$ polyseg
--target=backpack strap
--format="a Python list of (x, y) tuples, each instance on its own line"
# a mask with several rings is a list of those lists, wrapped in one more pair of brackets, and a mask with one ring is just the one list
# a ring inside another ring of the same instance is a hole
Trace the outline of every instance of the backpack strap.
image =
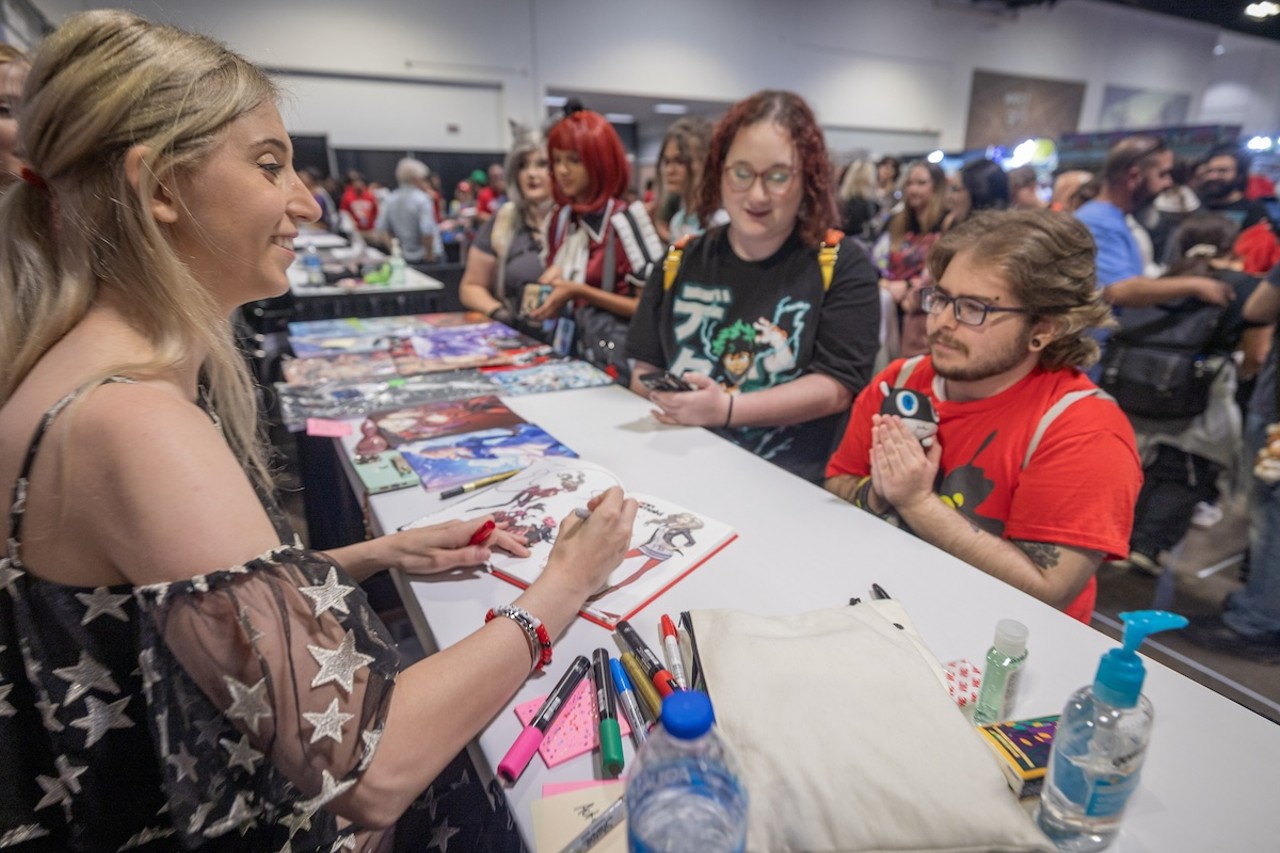
[(1039, 422), (1026, 451), (1021, 467), (1025, 470), (1049, 426), (1069, 407), (1080, 400), (1095, 395), (1103, 396), (1098, 388), (1089, 388), (1066, 393), (1051, 406), (1044, 414)]
[(925, 356), (921, 354), (909, 358), (905, 360), (894, 383), (894, 389), (898, 389), (903, 388), (916, 367), (922, 362)]
[(828, 229), (818, 251), (818, 259), (822, 277), (824, 294), (828, 291), (832, 283), (835, 265), (838, 258), (840, 243), (846, 235), (838, 229)]
[(670, 247), (665, 258), (663, 268), (663, 287), (664, 291), (670, 290), (676, 278), (682, 259), (684, 249), (694, 236), (686, 234)]

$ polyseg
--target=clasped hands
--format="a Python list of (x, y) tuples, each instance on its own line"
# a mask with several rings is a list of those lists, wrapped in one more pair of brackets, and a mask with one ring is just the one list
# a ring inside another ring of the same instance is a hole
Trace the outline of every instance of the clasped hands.
[(897, 415), (873, 414), (872, 419), (872, 439), (870, 462), (873, 489), (880, 499), (901, 513), (922, 502), (936, 498), (933, 489), (941, 458), (941, 448), (936, 436), (928, 451)]
[(729, 409), (729, 394), (714, 380), (705, 374), (694, 372), (685, 372), (681, 378), (694, 388), (690, 391), (652, 391), (648, 398), (659, 407), (651, 411), (656, 420), (664, 424), (711, 427), (716, 428), (724, 427)]
[(551, 285), (553, 289), (538, 307), (529, 313), (529, 318), (536, 321), (542, 321), (554, 319), (560, 315), (565, 305), (578, 296), (581, 288), (588, 287), (584, 283), (565, 280), (561, 269), (555, 264), (546, 269), (539, 278), (539, 283)]

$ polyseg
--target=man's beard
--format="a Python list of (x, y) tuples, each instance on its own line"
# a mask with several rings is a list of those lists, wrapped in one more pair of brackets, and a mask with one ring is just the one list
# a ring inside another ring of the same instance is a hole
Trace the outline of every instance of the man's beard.
[(969, 382), (975, 382), (995, 377), (1018, 366), (1026, 356), (1032, 335), (1031, 329), (1027, 327), (1007, 346), (976, 359), (972, 357), (970, 348), (948, 336), (940, 329), (929, 334), (928, 340), (931, 347), (940, 340), (960, 351), (956, 355), (968, 358), (965, 364), (953, 366), (942, 363), (934, 355), (933, 364), (936, 374), (947, 380)]
[(1220, 180), (1210, 180), (1202, 183), (1199, 189), (1199, 194), (1203, 201), (1210, 204), (1220, 202), (1224, 202), (1236, 191), (1232, 183)]

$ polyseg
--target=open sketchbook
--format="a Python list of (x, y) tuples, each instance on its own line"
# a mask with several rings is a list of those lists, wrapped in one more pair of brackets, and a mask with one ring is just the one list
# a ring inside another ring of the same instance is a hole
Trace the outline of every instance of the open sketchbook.
[[(527, 559), (494, 552), (489, 568), (495, 575), (524, 588), (539, 576), (551, 551), (561, 518), (586, 505), (590, 498), (621, 482), (607, 469), (579, 459), (548, 458), (537, 461), (512, 478), (413, 522), (415, 527), (454, 518), (470, 519), (492, 514), (494, 519), (522, 538), (532, 553)], [(729, 526), (660, 498), (630, 493), (639, 505), (629, 548), (619, 567), (611, 573), (604, 588), (589, 599), (579, 614), (611, 630), (620, 621), (629, 618), (737, 537)]]

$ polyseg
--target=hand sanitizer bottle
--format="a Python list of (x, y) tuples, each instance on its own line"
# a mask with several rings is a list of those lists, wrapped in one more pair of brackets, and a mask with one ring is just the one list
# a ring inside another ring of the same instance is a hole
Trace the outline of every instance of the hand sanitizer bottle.
[(997, 623), (993, 644), (986, 654), (982, 682), (974, 712), (974, 722), (979, 725), (1003, 721), (1010, 718), (1022, 672), (1028, 654), (1026, 645), (1028, 634), (1028, 628), (1017, 620), (1003, 619)]
[(396, 237), (391, 240), (390, 273), (387, 284), (392, 287), (403, 287), (406, 283), (406, 262), (403, 255), (400, 243)]
[(1061, 851), (1098, 851), (1110, 845), (1119, 830), (1128, 799), (1137, 786), (1153, 726), (1153, 707), (1141, 690), (1146, 671), (1135, 650), (1149, 634), (1188, 625), (1186, 617), (1162, 611), (1121, 612), (1125, 627), (1122, 647), (1103, 654), (1094, 683), (1075, 692), (1066, 703), (1055, 734), (1048, 769), (1036, 817), (1038, 825)]

